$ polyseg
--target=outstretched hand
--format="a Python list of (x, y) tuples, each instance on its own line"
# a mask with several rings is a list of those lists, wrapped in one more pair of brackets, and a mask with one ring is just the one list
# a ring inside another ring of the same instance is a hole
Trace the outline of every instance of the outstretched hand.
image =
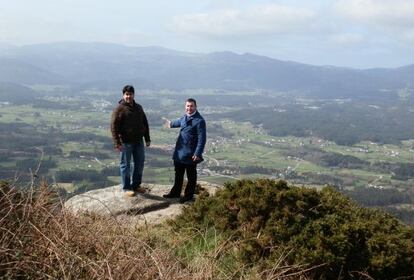
[(162, 125), (166, 128), (170, 128), (171, 121), (168, 119), (164, 117), (161, 118), (164, 120), (164, 125)]

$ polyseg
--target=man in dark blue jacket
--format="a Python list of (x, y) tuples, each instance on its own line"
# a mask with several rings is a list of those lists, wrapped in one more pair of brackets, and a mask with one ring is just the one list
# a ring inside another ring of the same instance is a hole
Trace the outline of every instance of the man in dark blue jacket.
[[(197, 178), (197, 172), (196, 168), (197, 164), (203, 161), (202, 153), (203, 153), (206, 142), (206, 123), (204, 119), (197, 110), (196, 100), (190, 98), (186, 100), (185, 107), (185, 115), (178, 119), (172, 121), (166, 120), (165, 126), (169, 128), (175, 128), (180, 127), (180, 132), (177, 139), (173, 157), (175, 169), (175, 179), (174, 184), (169, 193), (163, 196), (166, 198), (179, 198), (181, 203), (193, 201)], [(180, 198), (183, 180), (185, 171), (187, 175), (188, 182), (185, 191), (184, 196)]]

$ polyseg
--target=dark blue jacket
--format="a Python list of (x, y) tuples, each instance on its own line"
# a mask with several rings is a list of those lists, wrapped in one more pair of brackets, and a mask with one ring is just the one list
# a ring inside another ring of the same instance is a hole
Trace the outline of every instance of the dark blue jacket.
[[(171, 121), (170, 127), (172, 128), (181, 127), (180, 132), (176, 144), (173, 156), (173, 160), (185, 164), (197, 164), (203, 160), (202, 155), (206, 142), (206, 123), (203, 117), (202, 117), (197, 110), (195, 114), (189, 117), (186, 115), (178, 119)], [(197, 162), (194, 162), (192, 159), (193, 154), (194, 155), (201, 159)]]

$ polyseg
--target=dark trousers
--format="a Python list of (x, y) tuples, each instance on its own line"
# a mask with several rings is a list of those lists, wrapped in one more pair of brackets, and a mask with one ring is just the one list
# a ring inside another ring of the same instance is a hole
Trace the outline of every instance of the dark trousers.
[(174, 161), (175, 171), (175, 179), (173, 187), (170, 192), (172, 194), (176, 195), (180, 195), (181, 193), (183, 182), (184, 174), (186, 171), (188, 180), (187, 187), (186, 185), (184, 196), (190, 198), (192, 198), (194, 195), (196, 184), (197, 179), (197, 175), (196, 164), (190, 165), (183, 164), (178, 162)]

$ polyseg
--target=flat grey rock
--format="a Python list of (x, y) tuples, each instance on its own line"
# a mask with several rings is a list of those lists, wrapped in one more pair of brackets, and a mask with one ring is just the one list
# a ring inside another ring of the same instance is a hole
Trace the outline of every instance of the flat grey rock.
[[(74, 213), (93, 213), (106, 216), (111, 216), (122, 221), (131, 222), (134, 224), (143, 222), (151, 224), (156, 224), (164, 221), (167, 219), (173, 218), (181, 212), (183, 205), (179, 204), (177, 199), (166, 199), (161, 196), (169, 192), (170, 186), (165, 185), (147, 184), (141, 186), (147, 190), (145, 194), (137, 194), (133, 197), (127, 197), (121, 189), (120, 185), (99, 189), (92, 190), (75, 196), (65, 202), (65, 208)], [(213, 195), (220, 186), (206, 182), (198, 182), (200, 186)]]
[(126, 197), (119, 184), (115, 186), (89, 191), (75, 196), (71, 198), (65, 203), (65, 207), (75, 212), (92, 212), (98, 214), (116, 216), (122, 214), (141, 214), (159, 209), (169, 207), (170, 202), (163, 198), (161, 194), (168, 193), (167, 186), (153, 185), (143, 185), (144, 188), (148, 190), (146, 194), (137, 194), (133, 197)]

